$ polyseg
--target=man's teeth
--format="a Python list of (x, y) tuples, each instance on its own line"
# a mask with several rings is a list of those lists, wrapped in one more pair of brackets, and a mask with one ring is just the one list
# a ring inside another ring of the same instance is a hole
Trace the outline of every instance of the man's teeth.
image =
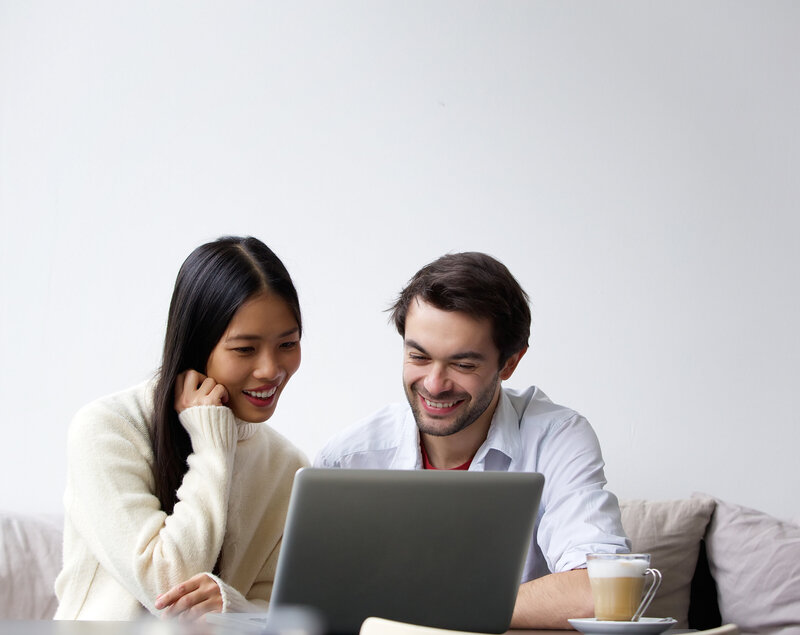
[(431, 401), (427, 399), (423, 398), (428, 406), (432, 408), (448, 408), (453, 406), (459, 401), (445, 402), (439, 402)]
[(277, 386), (276, 386), (267, 391), (254, 391), (244, 390), (243, 392), (246, 394), (259, 399), (266, 399), (272, 396), (277, 390)]

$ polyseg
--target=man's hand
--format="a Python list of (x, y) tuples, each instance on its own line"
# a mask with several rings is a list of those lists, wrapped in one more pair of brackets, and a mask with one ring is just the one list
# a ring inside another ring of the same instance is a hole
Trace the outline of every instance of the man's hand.
[(194, 370), (188, 370), (178, 375), (175, 384), (175, 397), (174, 404), (175, 410), (179, 413), (188, 408), (199, 405), (213, 405), (218, 406), (228, 404), (229, 396), (225, 386), (206, 376)]
[(572, 629), (567, 619), (593, 617), (594, 611), (591, 590), (586, 569), (577, 569), (572, 571), (550, 574), (522, 584), (519, 589), (510, 628), (535, 629)]
[(223, 602), (220, 589), (217, 583), (205, 573), (201, 573), (178, 585), (156, 598), (155, 603), (155, 609), (164, 609), (161, 615), (162, 618), (176, 618), (183, 620), (195, 621), (201, 618), (208, 612), (222, 612)]

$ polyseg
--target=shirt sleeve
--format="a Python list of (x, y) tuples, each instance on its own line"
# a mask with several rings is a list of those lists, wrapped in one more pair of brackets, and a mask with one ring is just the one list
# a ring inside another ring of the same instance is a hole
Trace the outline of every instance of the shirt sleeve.
[(192, 452), (188, 458), (188, 469), (177, 492), (177, 502), (171, 515), (165, 514), (154, 492), (153, 457), (150, 436), (144, 423), (130, 421), (120, 413), (100, 404), (92, 404), (77, 414), (70, 429), (68, 444), (68, 478), (71, 483), (64, 501), (69, 515), (101, 566), (151, 612), (155, 612), (154, 601), (158, 595), (196, 574), (212, 570), (222, 546), (226, 526), (227, 504), (237, 440), (236, 422), (230, 409), (220, 406), (197, 406), (181, 412), (180, 420), (192, 439)]
[(605, 489), (604, 463), (597, 437), (586, 419), (574, 413), (563, 421), (555, 424), (543, 441), (539, 449), (539, 471), (545, 475), (545, 486), (542, 497), (542, 510), (537, 539), (550, 571), (559, 572), (585, 567), (587, 552), (630, 552), (630, 543), (623, 530), (618, 502), (615, 495)]

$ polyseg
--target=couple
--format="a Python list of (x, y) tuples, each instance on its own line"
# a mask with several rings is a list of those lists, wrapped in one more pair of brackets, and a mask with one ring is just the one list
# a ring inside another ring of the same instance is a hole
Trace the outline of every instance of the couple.
[[(271, 417), (284, 386), (299, 366), (302, 324), (298, 298), (290, 276), (277, 255), (255, 238), (224, 237), (196, 248), (180, 268), (171, 302), (161, 368), (154, 380), (94, 402), (78, 411), (69, 430), (63, 568), (55, 583), (59, 606), (55, 619), (134, 619), (143, 612), (196, 620), (209, 611), (265, 611), (269, 600), (294, 473), (307, 462), (301, 452), (263, 422)], [(628, 552), (616, 498), (605, 489), (602, 457), (596, 436), (583, 416), (553, 403), (536, 387), (518, 391), (503, 388), (527, 350), (530, 324), (528, 297), (503, 264), (480, 252), (446, 255), (420, 270), (402, 291), (391, 312), (404, 346), (403, 382), (409, 405), (388, 406), (332, 439), (318, 456), (316, 466), (344, 468), (457, 469), (542, 472), (547, 481), (513, 616), (512, 628), (569, 628), (567, 618), (594, 614), (586, 568), (586, 552)]]

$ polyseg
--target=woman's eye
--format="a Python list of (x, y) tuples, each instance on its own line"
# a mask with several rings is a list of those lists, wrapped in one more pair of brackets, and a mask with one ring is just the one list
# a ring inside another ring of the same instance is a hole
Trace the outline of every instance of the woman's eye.
[(254, 351), (254, 347), (237, 347), (233, 349), (236, 353), (245, 354), (251, 353)]
[(299, 345), (299, 341), (292, 341), (288, 342), (285, 342), (280, 345), (281, 348), (285, 350), (294, 350)]

